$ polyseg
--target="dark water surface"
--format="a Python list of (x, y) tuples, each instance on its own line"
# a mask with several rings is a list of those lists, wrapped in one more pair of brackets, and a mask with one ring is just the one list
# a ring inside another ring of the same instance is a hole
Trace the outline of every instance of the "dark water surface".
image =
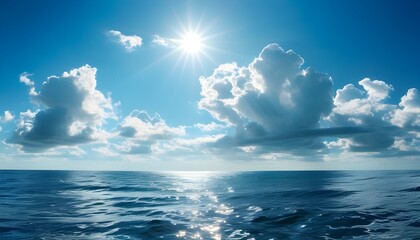
[(2, 170), (0, 174), (0, 239), (222, 239), (403, 239), (420, 239), (420, 171), (373, 171), (263, 172), (220, 173), (214, 172), (161, 172), (96, 172), (74, 171), (14, 171)]

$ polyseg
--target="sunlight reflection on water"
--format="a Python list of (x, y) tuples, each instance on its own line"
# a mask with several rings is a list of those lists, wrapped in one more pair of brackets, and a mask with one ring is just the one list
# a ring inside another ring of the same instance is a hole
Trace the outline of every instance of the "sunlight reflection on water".
[[(189, 205), (189, 210), (182, 213), (187, 215), (193, 224), (191, 224), (185, 229), (180, 230), (176, 235), (178, 238), (187, 239), (209, 239), (219, 240), (223, 238), (220, 231), (221, 227), (221, 224), (226, 223), (225, 215), (230, 215), (234, 209), (224, 204), (219, 204), (219, 199), (210, 189), (214, 188), (212, 180), (218, 177), (227, 175), (227, 173), (215, 172), (195, 172), (188, 171), (184, 172), (172, 172), (169, 174), (177, 178), (173, 183), (176, 187), (177, 191), (186, 193), (188, 199), (192, 201)], [(226, 188), (227, 192), (233, 192), (232, 187)]]
[(83, 172), (61, 171), (3, 171), (0, 175), (0, 239), (130, 239), (141, 240), (148, 239), (316, 239), (379, 239), (384, 238), (409, 239), (417, 235), (420, 226), (418, 196), (420, 181), (418, 172), (262, 172), (236, 173), (204, 172)]

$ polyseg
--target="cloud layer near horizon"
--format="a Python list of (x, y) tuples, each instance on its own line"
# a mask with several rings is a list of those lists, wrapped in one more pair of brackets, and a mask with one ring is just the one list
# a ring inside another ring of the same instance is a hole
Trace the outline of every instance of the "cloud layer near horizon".
[[(398, 104), (388, 103), (393, 86), (379, 80), (363, 79), (356, 85), (348, 84), (334, 92), (332, 78), (327, 74), (318, 72), (312, 68), (303, 68), (304, 59), (292, 50), (286, 51), (276, 44), (270, 44), (263, 49), (257, 58), (247, 66), (240, 67), (235, 63), (222, 64), (215, 69), (212, 75), (200, 77), (201, 97), (197, 107), (208, 112), (217, 121), (206, 124), (198, 123), (187, 126), (171, 126), (157, 114), (152, 117), (144, 111), (134, 110), (127, 116), (118, 120), (112, 99), (96, 89), (96, 68), (87, 65), (63, 73), (61, 77), (50, 76), (37, 91), (29, 73), (22, 73), (19, 80), (29, 88), (29, 96), (36, 109), (21, 112), (18, 118), (17, 128), (12, 136), (6, 142), (14, 145), (26, 152), (38, 152), (61, 147), (72, 147), (90, 143), (95, 145), (92, 150), (106, 156), (169, 154), (197, 154), (229, 156), (244, 156), (251, 159), (281, 156), (285, 154), (310, 159), (321, 158), (329, 153), (339, 154), (351, 151), (365, 153), (371, 156), (391, 156), (420, 154), (420, 94), (416, 88), (409, 89)], [(109, 119), (115, 119), (114, 127), (105, 127), (105, 122)], [(189, 136), (189, 129), (200, 130), (200, 135)], [(12, 116), (9, 111), (8, 120)]]

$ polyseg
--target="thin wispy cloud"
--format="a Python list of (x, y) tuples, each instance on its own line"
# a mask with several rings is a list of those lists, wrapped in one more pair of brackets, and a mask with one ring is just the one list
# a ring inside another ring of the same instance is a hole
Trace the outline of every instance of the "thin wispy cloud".
[(176, 40), (168, 38), (165, 38), (158, 35), (153, 35), (153, 38), (152, 43), (156, 45), (165, 47), (170, 48), (176, 48), (179, 44)]
[(193, 125), (193, 126), (199, 129), (204, 132), (210, 132), (219, 130), (224, 129), (229, 127), (228, 125), (224, 124), (220, 124), (213, 122), (207, 124), (197, 123)]

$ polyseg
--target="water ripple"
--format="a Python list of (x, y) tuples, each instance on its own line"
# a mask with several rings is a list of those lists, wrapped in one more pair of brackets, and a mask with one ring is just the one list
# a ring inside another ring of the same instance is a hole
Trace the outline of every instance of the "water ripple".
[(250, 240), (265, 239), (382, 239), (386, 238), (403, 239), (416, 239), (420, 226), (418, 196), (420, 181), (418, 171), (400, 172), (302, 172), (192, 173), (107, 172), (39, 171), (0, 171), (0, 239), (206, 239), (246, 239)]

